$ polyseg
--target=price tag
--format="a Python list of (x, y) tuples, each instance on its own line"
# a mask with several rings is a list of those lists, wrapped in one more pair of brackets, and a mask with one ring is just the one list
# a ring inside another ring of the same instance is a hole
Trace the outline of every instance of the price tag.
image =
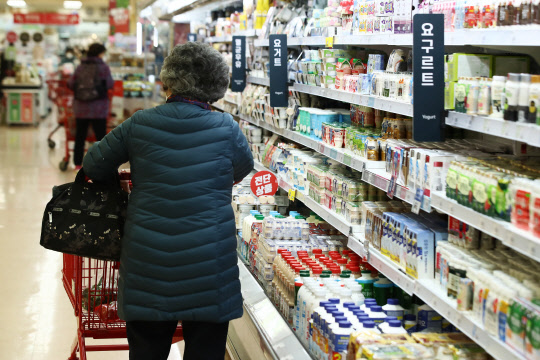
[(338, 152), (337, 155), (336, 159), (341, 162), (343, 162), (344, 158), (344, 154), (342, 152)]
[(334, 38), (333, 36), (329, 36), (331, 37), (326, 37), (326, 47), (329, 48), (333, 48)]
[(486, 118), (484, 118), (483, 121), (483, 132), (486, 133), (488, 132), (489, 128), (489, 120)]
[(296, 190), (292, 189), (289, 189), (288, 193), (288, 197), (290, 201), (294, 201), (296, 196)]
[(418, 188), (416, 191), (416, 193), (411, 211), (416, 214), (419, 214), (422, 203), (423, 197), (423, 193), (424, 193), (423, 189)]
[(371, 96), (368, 99), (368, 105), (366, 106), (370, 107), (374, 107), (375, 102), (375, 98)]
[(344, 164), (348, 166), (351, 166), (351, 156), (347, 154), (344, 154), (343, 161)]
[(319, 143), (319, 152), (322, 154), (326, 153), (325, 152), (325, 145), (323, 143)]
[(337, 154), (338, 154), (336, 150), (334, 149), (330, 149), (330, 158), (337, 159)]
[(504, 121), (502, 127), (502, 135), (504, 136), (508, 136), (508, 122), (506, 121)]

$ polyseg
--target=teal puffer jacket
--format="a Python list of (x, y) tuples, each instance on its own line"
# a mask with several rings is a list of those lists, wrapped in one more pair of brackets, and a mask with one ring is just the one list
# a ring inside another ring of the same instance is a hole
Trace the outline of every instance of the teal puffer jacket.
[(133, 187), (129, 202), (122, 246), (118, 303), (119, 317), (127, 321), (137, 320), (158, 321), (183, 320), (225, 322), (242, 316), (242, 300), (237, 263), (234, 213), (231, 205), (232, 185), (249, 174), (253, 167), (253, 159), (246, 138), (230, 115), (206, 110), (196, 105), (185, 103), (169, 103), (151, 109), (139, 111), (91, 147), (83, 161), (84, 172), (93, 180), (106, 180), (125, 162), (130, 161)]

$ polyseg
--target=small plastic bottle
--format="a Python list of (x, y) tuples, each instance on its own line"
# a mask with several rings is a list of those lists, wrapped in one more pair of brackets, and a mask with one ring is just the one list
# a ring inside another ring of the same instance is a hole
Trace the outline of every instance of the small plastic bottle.
[(417, 323), (416, 316), (413, 314), (408, 314), (404, 316), (404, 322), (403, 320), (404, 328), (407, 332), (411, 333), (416, 331)]
[(377, 324), (383, 323), (385, 320), (387, 316), (383, 311), (381, 306), (377, 305), (373, 305), (375, 306), (371, 306), (369, 315), (372, 320)]
[(503, 107), (504, 109), (504, 120), (516, 122), (517, 120), (517, 113), (519, 97), (520, 83), (520, 74), (514, 73), (509, 73), (505, 86)]
[(527, 122), (529, 110), (529, 94), (531, 83), (531, 75), (522, 73), (520, 76), (519, 94), (518, 105), (518, 122), (523, 122), (523, 123)]
[(405, 309), (399, 305), (399, 300), (397, 299), (388, 299), (388, 300), (387, 304), (382, 307), (383, 310), (387, 316), (394, 316), (399, 320), (403, 320), (404, 314)]
[(389, 327), (389, 322), (393, 320), (397, 320), (398, 319), (394, 316), (387, 316), (387, 317), (384, 322), (378, 325), (378, 329), (383, 333), (386, 333), (385, 329)]
[(363, 327), (361, 331), (364, 332), (370, 331), (380, 334), (380, 332), (376, 327), (376, 325), (374, 321), (370, 320), (366, 320), (362, 322), (362, 325)]
[(385, 329), (385, 333), (388, 334), (407, 334), (407, 332), (402, 326), (400, 321), (398, 320), (393, 320), (388, 322), (389, 325), (390, 326)]

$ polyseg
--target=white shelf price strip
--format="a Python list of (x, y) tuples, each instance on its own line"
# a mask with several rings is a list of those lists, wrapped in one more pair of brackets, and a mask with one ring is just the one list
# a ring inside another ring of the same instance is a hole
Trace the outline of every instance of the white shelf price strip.
[(451, 111), (446, 119), (446, 124), (452, 126), (474, 131), (509, 139), (524, 142), (530, 145), (540, 147), (540, 126), (535, 124), (511, 122), (500, 119), (482, 116), (477, 116)]
[(247, 78), (247, 82), (249, 83), (258, 84), (256, 85), (270, 86), (270, 79), (268, 78), (258, 77), (252, 76), (248, 76)]

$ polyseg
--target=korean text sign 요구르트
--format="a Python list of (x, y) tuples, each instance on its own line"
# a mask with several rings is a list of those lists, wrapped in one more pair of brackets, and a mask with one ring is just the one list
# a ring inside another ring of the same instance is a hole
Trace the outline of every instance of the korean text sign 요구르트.
[(279, 35), (270, 35), (269, 40), (270, 46), (269, 50), (270, 62), (270, 107), (288, 107), (288, 88), (287, 83), (288, 79), (287, 58), (287, 35), (281, 34)]
[(232, 58), (232, 73), (231, 90), (234, 92), (241, 92), (245, 89), (246, 85), (246, 46), (246, 41), (245, 36), (233, 36), (232, 43)]
[(254, 195), (258, 197), (265, 195), (273, 195), (277, 192), (278, 188), (278, 182), (277, 178), (274, 174), (269, 171), (260, 171), (253, 175), (250, 185), (251, 185), (251, 189)]
[(418, 14), (414, 16), (413, 43), (413, 72), (414, 76), (413, 85), (413, 140), (418, 141), (444, 141), (444, 135), (443, 127), (444, 95), (444, 14)]

